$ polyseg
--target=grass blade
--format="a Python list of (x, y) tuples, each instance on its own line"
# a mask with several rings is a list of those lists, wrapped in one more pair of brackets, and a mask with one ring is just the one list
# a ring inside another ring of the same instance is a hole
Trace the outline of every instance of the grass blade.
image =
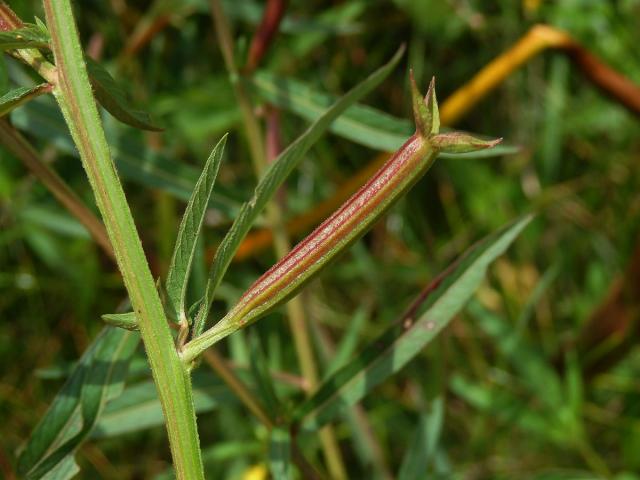
[(122, 391), (130, 359), (139, 341), (139, 335), (125, 330), (107, 327), (100, 334), (83, 356), (67, 381), (36, 428), (18, 460), (18, 471), (23, 478), (38, 479), (56, 472), (55, 478), (70, 478), (75, 468), (73, 458), (76, 451), (94, 428), (106, 403), (118, 396)]
[(317, 392), (297, 409), (293, 417), (306, 429), (317, 429), (332, 419), (343, 410), (345, 406), (354, 404), (366, 395), (370, 390), (390, 376), (396, 373), (441, 331), (464, 306), (481, 282), (489, 264), (502, 253), (529, 222), (532, 217), (526, 217), (509, 225), (487, 238), (467, 252), (454, 266), (452, 270), (438, 282), (437, 287), (430, 295), (421, 315), (415, 319), (409, 317), (391, 327), (375, 341), (368, 345), (354, 361), (326, 380)]
[(376, 71), (338, 100), (305, 131), (300, 137), (285, 149), (271, 165), (257, 186), (252, 198), (243, 205), (231, 228), (225, 236), (217, 250), (211, 269), (206, 291), (196, 319), (194, 331), (194, 338), (201, 334), (204, 328), (214, 294), (239, 246), (260, 213), (281, 185), (301, 160), (305, 154), (321, 136), (330, 125), (350, 106), (357, 101), (383, 81), (397, 64), (405, 48), (401, 48), (388, 63)]
[(272, 478), (275, 480), (289, 480), (291, 477), (291, 437), (289, 432), (285, 428), (276, 427), (271, 431), (269, 449), (269, 466)]
[(47, 93), (51, 90), (51, 85), (47, 83), (43, 83), (34, 87), (20, 87), (10, 91), (0, 97), (0, 117), (5, 115), (17, 107), (42, 94)]
[(187, 313), (185, 307), (185, 299), (191, 268), (195, 254), (197, 241), (201, 231), (206, 210), (209, 203), (222, 158), (227, 136), (225, 135), (213, 149), (195, 186), (181, 222), (166, 281), (166, 288), (169, 306), (174, 310), (175, 317), (181, 323), (187, 319)]
[(416, 430), (410, 446), (405, 455), (398, 476), (398, 480), (409, 480), (423, 478), (426, 476), (429, 463), (433, 458), (435, 454), (438, 440), (442, 429), (444, 413), (444, 398), (441, 396), (434, 399), (431, 406), (431, 411), (423, 414), (420, 416)]

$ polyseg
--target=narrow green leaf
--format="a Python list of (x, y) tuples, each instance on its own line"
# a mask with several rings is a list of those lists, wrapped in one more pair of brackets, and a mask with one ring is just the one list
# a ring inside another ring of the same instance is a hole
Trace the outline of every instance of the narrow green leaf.
[[(108, 141), (118, 169), (123, 178), (145, 187), (161, 189), (182, 200), (189, 199), (199, 175), (198, 171), (190, 165), (176, 161), (160, 153), (152, 152), (144, 146), (139, 132), (129, 129), (123, 133), (121, 123), (105, 118), (105, 125)], [(15, 127), (39, 138), (49, 141), (66, 154), (78, 157), (78, 151), (74, 146), (61, 114), (46, 97), (41, 97), (11, 113), (11, 119)], [(231, 199), (230, 191), (219, 184), (210, 202), (210, 207), (217, 209), (230, 218), (234, 217), (237, 210), (237, 202)]]
[(462, 308), (473, 294), (481, 282), (490, 263), (505, 251), (508, 246), (529, 222), (531, 218), (525, 217), (490, 236), (467, 252), (453, 267), (451, 271), (438, 282), (437, 287), (429, 296), (420, 316), (405, 319), (391, 327), (375, 341), (368, 345), (354, 361), (326, 380), (317, 392), (299, 407), (293, 417), (306, 429), (317, 429), (332, 419), (343, 410), (345, 406), (354, 404), (362, 398), (374, 387), (398, 371), (427, 345), (452, 319)]
[(398, 480), (410, 480), (424, 478), (428, 478), (427, 469), (435, 454), (440, 433), (442, 429), (444, 414), (444, 398), (441, 396), (434, 399), (430, 407), (430, 411), (421, 415), (418, 422), (413, 439), (404, 457), (398, 476)]
[(152, 131), (161, 131), (162, 129), (152, 124), (150, 117), (147, 113), (130, 108), (125, 93), (105, 68), (89, 57), (85, 57), (89, 79), (95, 95), (96, 99), (109, 113), (122, 122), (136, 128)]
[(128, 312), (124, 313), (104, 314), (101, 317), (104, 322), (111, 326), (121, 328), (132, 331), (136, 331), (139, 330), (139, 326), (138, 321), (134, 312)]
[[(392, 116), (384, 112), (365, 105), (354, 104), (330, 125), (329, 129), (332, 133), (361, 145), (380, 151), (392, 152), (400, 148), (416, 128), (412, 122)], [(318, 91), (303, 82), (289, 78), (283, 79), (265, 71), (255, 72), (252, 82), (255, 91), (265, 100), (283, 109), (291, 112), (309, 121), (315, 121), (336, 98)], [(440, 158), (487, 158), (517, 153), (521, 149), (508, 145), (500, 145), (489, 150), (484, 150), (461, 154), (440, 153)]]
[(187, 318), (187, 313), (185, 309), (185, 300), (189, 277), (196, 249), (197, 241), (201, 231), (207, 207), (209, 203), (222, 158), (227, 136), (225, 135), (213, 149), (195, 186), (187, 206), (180, 226), (169, 269), (166, 284), (168, 303), (173, 310), (176, 319), (180, 321)]
[(272, 478), (275, 480), (289, 480), (291, 477), (291, 437), (289, 431), (284, 428), (276, 427), (271, 430), (269, 449), (269, 466)]
[(46, 478), (48, 473), (57, 472), (56, 476), (47, 478), (69, 478), (74, 471), (72, 465), (74, 454), (93, 429), (106, 403), (121, 394), (130, 359), (139, 341), (139, 335), (125, 330), (107, 327), (99, 335), (82, 357), (69, 378), (34, 431), (30, 439), (18, 460), (18, 471), (20, 475), (29, 479)]
[(49, 92), (51, 89), (51, 85), (47, 83), (43, 83), (34, 87), (19, 87), (8, 92), (0, 98), (0, 117), (5, 115), (15, 108), (42, 94)]
[(217, 250), (210, 272), (209, 282), (195, 324), (194, 337), (199, 336), (204, 328), (214, 294), (239, 246), (260, 213), (278, 189), (302, 159), (307, 152), (331, 124), (337, 118), (349, 107), (382, 82), (397, 64), (405, 48), (401, 48), (388, 63), (376, 71), (338, 100), (307, 129), (299, 138), (286, 148), (270, 166), (256, 187), (253, 197), (243, 205), (232, 226), (225, 236)]
[[(164, 423), (162, 408), (158, 398), (156, 389), (152, 380), (146, 380), (126, 387), (123, 393), (119, 398), (108, 404), (100, 418), (90, 438), (107, 438), (157, 427), (161, 427)], [(193, 378), (193, 399), (196, 412), (203, 413), (211, 411), (223, 406), (230, 406), (237, 405), (238, 401), (235, 396), (222, 381), (214, 377), (208, 372), (195, 372)]]
[(10, 50), (28, 48), (49, 48), (49, 42), (50, 38), (46, 29), (41, 26), (33, 24), (25, 24), (23, 28), (5, 31), (0, 31), (0, 50)]
[[(415, 126), (409, 121), (392, 116), (374, 108), (357, 104), (347, 109), (340, 117), (333, 122), (329, 128), (331, 132), (359, 144), (378, 150), (391, 152), (397, 150), (415, 130)], [(332, 96), (318, 91), (306, 84), (295, 79), (278, 77), (265, 71), (255, 72), (252, 82), (255, 91), (265, 100), (283, 109), (291, 112), (309, 121), (315, 121), (336, 99)]]

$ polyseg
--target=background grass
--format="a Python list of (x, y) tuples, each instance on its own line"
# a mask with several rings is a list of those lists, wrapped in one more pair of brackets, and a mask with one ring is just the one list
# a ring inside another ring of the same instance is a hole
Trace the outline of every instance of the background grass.
[[(364, 401), (365, 412), (391, 471), (397, 472), (420, 427), (436, 420), (438, 399), (444, 399), (442, 428), (429, 469), (447, 478), (586, 478), (610, 475), (631, 480), (640, 469), (640, 352), (632, 347), (593, 374), (586, 366), (596, 364), (598, 352), (579, 340), (585, 326), (616, 283), (634, 280), (624, 276), (638, 242), (640, 125), (638, 118), (597, 91), (562, 54), (546, 52), (512, 75), (459, 122), (459, 128), (505, 138), (506, 143), (522, 146), (519, 154), (484, 160), (443, 160), (361, 241), (303, 294), (308, 313), (323, 329), (316, 336), (319, 354), (348, 337), (358, 349), (400, 315), (422, 287), (471, 243), (525, 212), (540, 210), (536, 220), (491, 271), (491, 275), (466, 310), (441, 337), (392, 380), (386, 382)], [(261, 67), (280, 77), (300, 80), (322, 92), (341, 94), (390, 57), (402, 42), (408, 45), (408, 58), (366, 102), (397, 117), (410, 117), (407, 67), (412, 66), (422, 86), (435, 74), (441, 101), (539, 21), (559, 27), (627, 77), (640, 84), (639, 0), (490, 1), (350, 1), (339, 2), (291, 1), (282, 28)], [(100, 314), (113, 312), (125, 297), (119, 274), (78, 225), (14, 157), (0, 149), (0, 425), (0, 469), (9, 476), (18, 446), (26, 439), (63, 381), (63, 374), (101, 328)], [(206, 247), (222, 239), (234, 208), (249, 195), (255, 181), (241, 129), (240, 118), (217, 45), (206, 2), (126, 2), (99, 0), (77, 2), (80, 35), (135, 101), (166, 129), (161, 133), (140, 133), (104, 117), (114, 143), (143, 163), (159, 155), (200, 170), (213, 144), (227, 131), (232, 131), (219, 178), (221, 209), (210, 211), (205, 234)], [(244, 478), (262, 464), (268, 447), (266, 431), (221, 387), (215, 403), (198, 417), (209, 478)], [(287, 217), (310, 210), (375, 156), (376, 152), (329, 134), (309, 154), (287, 185)], [(80, 451), (84, 478), (151, 478), (167, 469), (170, 458), (163, 428), (157, 427), (92, 441)], [(154, 275), (165, 274), (184, 201), (137, 181), (125, 185)], [(246, 365), (258, 341), (272, 369), (297, 374), (296, 356), (281, 312), (225, 341), (224, 352), (239, 365)], [(91, 205), (91, 194), (78, 160), (33, 124), (52, 102), (40, 101), (17, 110), (12, 117), (65, 180)], [(268, 250), (232, 267), (213, 309), (219, 315), (275, 258)], [(374, 467), (347, 417), (337, 424), (337, 432), (352, 478), (369, 478)], [(262, 11), (258, 2), (226, 2), (234, 25), (238, 58), (243, 58)], [(135, 55), (124, 55), (134, 30), (164, 7), (169, 13), (169, 24)], [(282, 140), (286, 146), (307, 124), (292, 114), (281, 112)], [(42, 15), (38, 1), (17, 1), (11, 5), (24, 20)], [(26, 70), (7, 59), (7, 76), (12, 84), (29, 84)], [(279, 395), (292, 405), (303, 397), (299, 390), (284, 386)], [(142, 360), (132, 368), (132, 384), (149, 376)], [(613, 311), (605, 320), (613, 326), (632, 317)], [(636, 328), (628, 328), (619, 339), (634, 344)], [(316, 438), (302, 438), (305, 451), (316, 452)], [(640, 301), (638, 289), (627, 301), (631, 313)], [(194, 282), (202, 282), (208, 265), (201, 261)], [(211, 380), (213, 374), (203, 367), (198, 374)]]

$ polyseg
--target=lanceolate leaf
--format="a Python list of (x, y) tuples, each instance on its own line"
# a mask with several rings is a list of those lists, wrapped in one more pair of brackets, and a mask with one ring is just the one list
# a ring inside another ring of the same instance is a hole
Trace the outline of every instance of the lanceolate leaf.
[(0, 117), (5, 115), (15, 108), (42, 94), (50, 91), (51, 87), (47, 82), (34, 87), (20, 87), (8, 92), (0, 98)]
[(474, 247), (463, 256), (446, 276), (442, 278), (434, 291), (430, 293), (420, 315), (415, 318), (406, 318), (394, 325), (362, 351), (359, 356), (348, 365), (326, 380), (317, 392), (297, 409), (294, 416), (303, 429), (317, 429), (332, 419), (343, 410), (345, 406), (354, 404), (365, 396), (373, 388), (398, 371), (427, 345), (453, 318), (464, 306), (480, 284), (490, 263), (505, 251), (510, 244), (529, 222), (531, 217), (526, 217), (495, 233)]
[(139, 340), (139, 334), (107, 326), (84, 354), (67, 381), (36, 428), (18, 460), (18, 471), (21, 476), (29, 479), (50, 478), (62, 479), (71, 478), (76, 469), (73, 459), (75, 452), (92, 431), (106, 403), (121, 394), (129, 362)]
[(50, 39), (47, 30), (41, 25), (25, 24), (24, 27), (17, 29), (5, 31), (0, 31), (0, 50), (10, 50), (26, 48), (48, 48)]
[(140, 129), (154, 131), (161, 131), (162, 129), (152, 124), (149, 115), (144, 112), (132, 109), (128, 104), (125, 93), (115, 81), (106, 69), (87, 56), (86, 61), (90, 82), (97, 100), (109, 113), (122, 122), (129, 125)]
[(191, 267), (196, 249), (197, 239), (200, 234), (204, 219), (222, 159), (222, 156), (226, 142), (226, 134), (213, 149), (195, 186), (193, 193), (185, 211), (179, 230), (177, 239), (169, 269), (166, 284), (166, 289), (170, 307), (174, 310), (175, 317), (180, 321), (186, 319), (185, 298)]
[(270, 166), (256, 188), (253, 197), (243, 205), (231, 228), (225, 236), (217, 250), (210, 272), (209, 282), (196, 321), (194, 332), (194, 336), (198, 336), (203, 330), (209, 311), (214, 294), (239, 246), (256, 219), (277, 190), (301, 160), (305, 154), (331, 124), (337, 118), (351, 105), (357, 101), (374, 88), (389, 74), (399, 61), (404, 49), (400, 49), (388, 63), (379, 69), (337, 101), (306, 130), (299, 138), (286, 148)]

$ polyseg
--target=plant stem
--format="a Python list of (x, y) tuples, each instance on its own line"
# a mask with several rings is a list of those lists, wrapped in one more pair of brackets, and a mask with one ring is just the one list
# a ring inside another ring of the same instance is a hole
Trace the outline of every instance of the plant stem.
[(68, 125), (95, 194), (97, 204), (103, 218), (133, 307), (138, 318), (141, 333), (164, 414), (177, 478), (188, 480), (204, 479), (190, 378), (187, 369), (179, 359), (162, 305), (152, 276), (123, 190), (115, 170), (90, 85), (74, 19), (70, 0), (43, 0), (57, 71), (57, 80), (54, 84), (54, 93)]

